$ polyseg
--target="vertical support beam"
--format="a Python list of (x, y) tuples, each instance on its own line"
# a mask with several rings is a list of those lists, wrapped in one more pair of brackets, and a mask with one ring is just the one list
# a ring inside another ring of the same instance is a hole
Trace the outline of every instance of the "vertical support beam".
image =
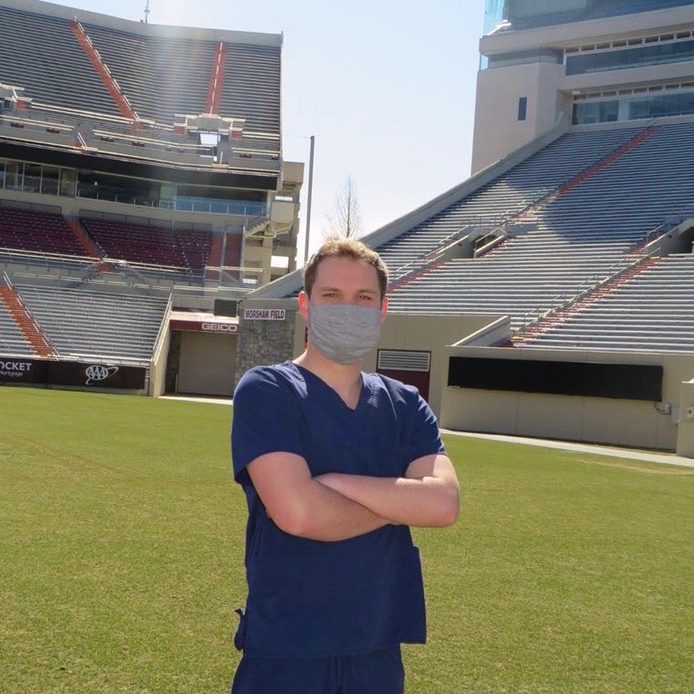
[(311, 135), (310, 140), (309, 177), (308, 185), (307, 200), (307, 211), (305, 231), (304, 265), (308, 260), (310, 237), (311, 214), (312, 208), (313, 171), (314, 169), (315, 136)]

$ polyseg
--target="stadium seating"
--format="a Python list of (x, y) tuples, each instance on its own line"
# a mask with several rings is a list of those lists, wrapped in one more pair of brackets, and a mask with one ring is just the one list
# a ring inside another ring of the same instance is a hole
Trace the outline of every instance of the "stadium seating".
[(613, 289), (575, 305), (566, 317), (560, 317), (559, 321), (548, 321), (545, 328), (541, 322), (539, 335), (523, 337), (523, 346), (557, 348), (617, 350), (651, 350), (671, 352), (690, 352), (694, 350), (694, 302), (690, 299), (694, 293), (694, 254), (678, 254), (657, 259), (656, 263), (627, 282), (621, 283)]
[(35, 356), (35, 353), (31, 345), (16, 324), (13, 318), (0, 298), (0, 353), (4, 355), (23, 356)]
[(415, 261), (447, 237), (466, 225), (485, 224), (497, 225), (514, 216), (529, 205), (555, 190), (585, 169), (633, 138), (640, 130), (631, 128), (622, 130), (567, 134), (540, 152), (474, 193), (379, 248), (380, 253), (393, 273), (397, 275), (397, 269)]
[[(489, 253), (478, 258), (453, 259), (431, 268), (394, 289), (390, 302), (391, 311), (425, 314), (474, 314), (509, 315), (514, 330), (545, 312), (567, 302), (576, 294), (624, 269), (638, 257), (638, 248), (647, 234), (683, 209), (694, 197), (694, 177), (689, 173), (694, 156), (694, 123), (659, 126), (650, 137), (599, 172), (583, 181), (535, 212), (537, 227), (522, 235), (508, 239)], [(539, 168), (548, 169), (549, 165), (538, 166), (549, 150), (555, 150), (560, 161), (559, 171), (577, 171), (570, 164), (572, 156), (579, 156), (592, 137), (616, 140), (633, 136), (633, 131), (614, 130), (592, 133), (578, 133), (563, 138), (482, 190), (440, 215), (459, 218), (484, 194), (501, 197), (501, 191), (510, 187), (508, 180), (513, 175), (517, 191), (528, 190), (527, 178)], [(430, 223), (425, 222), (410, 233), (421, 233)]]
[(246, 130), (279, 135), (280, 131), (280, 54), (278, 48), (234, 43), (228, 46), (227, 64), (220, 108), (221, 113), (246, 119)]
[(37, 101), (85, 111), (119, 115), (119, 111), (109, 93), (90, 63), (83, 50), (73, 37), (68, 19), (50, 17), (0, 5), (0, 26), (2, 30), (2, 39), (0, 43), (0, 82), (24, 87), (25, 95)]
[(84, 256), (88, 255), (73, 233), (68, 224), (62, 215), (5, 207), (0, 207), (0, 249), (13, 249), (78, 256)]
[(193, 272), (202, 271), (208, 263), (211, 240), (211, 232), (187, 230), (175, 230), (155, 225), (128, 223), (96, 218), (83, 218), (79, 221), (102, 251), (104, 256), (114, 259), (123, 259), (131, 262), (182, 268)]
[(50, 340), (61, 358), (101, 358), (142, 363), (146, 363), (151, 359), (157, 335), (165, 315), (168, 299), (129, 294), (94, 291), (83, 286), (73, 287), (32, 285), (27, 283), (15, 282), (15, 287), (25, 304)]
[[(145, 35), (111, 27), (84, 22), (83, 27), (101, 59), (140, 118), (173, 124), (176, 114), (198, 115), (205, 112), (210, 82), (219, 40)], [(43, 15), (14, 8), (1, 6), (0, 23), (3, 39), (0, 43), (0, 82), (24, 87), (24, 94), (40, 104), (49, 104), (75, 110), (118, 117), (122, 115), (117, 105), (73, 33), (68, 19)], [(266, 134), (277, 148), (280, 131), (280, 47), (227, 42), (225, 74), (219, 101), (219, 112), (222, 116), (244, 118), (246, 131)]]
[(140, 36), (121, 30), (85, 23), (84, 27), (93, 44), (127, 96), (132, 106), (140, 117), (173, 123), (175, 114), (197, 114), (204, 113), (213, 58), (217, 44), (213, 41), (196, 41), (185, 39)]

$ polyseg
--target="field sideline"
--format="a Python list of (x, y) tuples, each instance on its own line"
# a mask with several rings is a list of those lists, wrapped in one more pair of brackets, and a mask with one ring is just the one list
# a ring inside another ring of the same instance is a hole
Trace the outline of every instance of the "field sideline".
[[(207, 693), (227, 692), (238, 656), (231, 643), (236, 621), (233, 609), (244, 604), (243, 542), (246, 508), (241, 490), (232, 482), (228, 450), (230, 407), (144, 398), (4, 387), (0, 389), (0, 652), (2, 693), (66, 692)], [(462, 519), (454, 529), (415, 531), (425, 563), (429, 611), (429, 645), (405, 648), (409, 694), (507, 693), (598, 693), (691, 692), (694, 679), (694, 590), (690, 576), (694, 562), (694, 470), (493, 441), (447, 437), (447, 445), (462, 482)]]

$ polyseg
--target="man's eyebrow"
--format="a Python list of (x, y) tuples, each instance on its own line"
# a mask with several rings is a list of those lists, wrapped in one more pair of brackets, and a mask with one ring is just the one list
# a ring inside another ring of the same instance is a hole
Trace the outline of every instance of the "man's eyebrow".
[[(324, 291), (343, 292), (343, 289), (326, 285), (314, 286), (314, 290), (319, 291)], [(368, 294), (378, 295), (379, 291), (375, 289), (369, 288), (361, 288), (356, 290), (357, 293), (361, 293)]]

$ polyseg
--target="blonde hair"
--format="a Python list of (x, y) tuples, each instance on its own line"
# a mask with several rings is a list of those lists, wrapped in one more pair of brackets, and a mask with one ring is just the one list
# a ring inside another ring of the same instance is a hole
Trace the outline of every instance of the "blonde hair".
[(388, 280), (388, 271), (386, 265), (377, 252), (367, 246), (363, 242), (350, 238), (334, 237), (328, 239), (310, 259), (304, 267), (303, 275), (305, 292), (310, 297), (315, 280), (319, 264), (327, 257), (345, 257), (357, 261), (363, 261), (373, 266), (376, 271), (382, 299), (386, 295)]

